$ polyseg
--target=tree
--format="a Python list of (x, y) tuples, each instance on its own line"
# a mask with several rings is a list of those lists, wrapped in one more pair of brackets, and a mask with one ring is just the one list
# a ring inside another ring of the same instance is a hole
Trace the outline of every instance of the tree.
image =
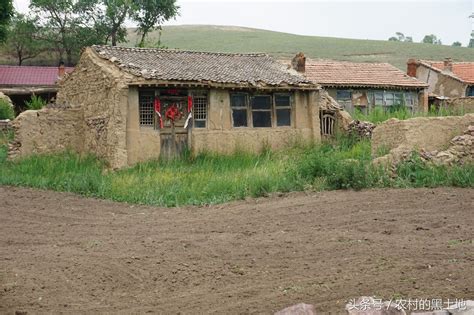
[(99, 2), (96, 0), (31, 0), (30, 7), (36, 15), (37, 19), (43, 22), (39, 25), (42, 39), (46, 41), (50, 47), (54, 49), (58, 55), (58, 61), (63, 59), (65, 54), (68, 65), (72, 65), (74, 60), (78, 55), (82, 47), (93, 44), (102, 44), (106, 42), (106, 27), (95, 27), (102, 24), (101, 11), (98, 7)]
[(13, 14), (13, 9), (12, 0), (0, 0), (0, 43), (4, 42), (6, 38), (9, 23)]
[(456, 41), (452, 43), (452, 46), (455, 47), (461, 47), (462, 45), (462, 43), (458, 41)]
[(413, 40), (411, 36), (405, 36), (403, 33), (399, 32), (395, 32), (396, 36), (393, 36), (388, 39), (389, 41), (406, 42), (413, 42)]
[(436, 35), (432, 34), (428, 35), (425, 35), (425, 36), (422, 41), (422, 43), (433, 44), (438, 45), (442, 45), (442, 43), (440, 39), (438, 39)]
[(474, 31), (471, 32), (471, 37), (468, 47), (470, 48), (474, 48)]
[(155, 30), (161, 30), (161, 24), (166, 21), (178, 15), (179, 6), (176, 5), (176, 0), (136, 0), (137, 7), (132, 17), (138, 24), (137, 32), (141, 35), (140, 41), (138, 45), (140, 47), (144, 47), (146, 37), (149, 32)]
[(45, 47), (43, 41), (39, 39), (39, 30), (37, 26), (37, 21), (33, 18), (17, 13), (16, 13), (12, 19), (5, 45), (5, 51), (9, 54), (17, 59), (17, 63), (20, 67), (24, 61), (35, 57), (42, 52)]
[(107, 43), (110, 38), (112, 46), (116, 46), (120, 42), (124, 42), (126, 35), (126, 30), (124, 26), (124, 23), (127, 17), (131, 16), (137, 9), (137, 5), (131, 0), (102, 0), (102, 3), (105, 8), (105, 13), (100, 15), (100, 19), (102, 19), (102, 25), (105, 26), (107, 32), (106, 41)]

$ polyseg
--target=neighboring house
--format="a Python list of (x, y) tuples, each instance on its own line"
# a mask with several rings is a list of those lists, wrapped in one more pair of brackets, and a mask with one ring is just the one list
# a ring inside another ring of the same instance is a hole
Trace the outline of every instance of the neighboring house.
[[(389, 109), (395, 106), (405, 106), (413, 110), (427, 110), (428, 105), (428, 101), (426, 92), (427, 84), (414, 78), (410, 77), (397, 68), (387, 63), (360, 63), (324, 60), (307, 60), (301, 53), (294, 58), (291, 66), (305, 75), (310, 80), (320, 85), (347, 111), (352, 112), (357, 109), (364, 113), (366, 113), (375, 107), (379, 106), (385, 109)], [(301, 66), (294, 66), (299, 63)]]
[(407, 71), (408, 75), (415, 77), (422, 81), (427, 82), (429, 85), (428, 91), (431, 97), (436, 98), (457, 98), (474, 96), (474, 62), (453, 62), (451, 58), (447, 58), (443, 61), (433, 61), (410, 59), (407, 63)]
[(30, 99), (32, 95), (40, 96), (47, 101), (49, 101), (56, 96), (58, 88), (57, 83), (58, 79), (67, 72), (71, 72), (73, 68), (61, 66), (57, 67), (23, 66), (14, 66), (0, 65), (0, 91), (9, 96), (18, 111), (19, 111), (25, 108), (24, 102)]
[[(35, 152), (56, 151), (65, 143), (78, 152), (92, 152), (108, 161), (113, 168), (122, 167), (146, 160), (173, 156), (188, 148), (195, 152), (206, 150), (227, 153), (237, 150), (248, 150), (257, 152), (266, 146), (281, 147), (297, 140), (319, 141), (321, 137), (319, 113), (319, 86), (265, 54), (239, 54), (99, 46), (85, 48), (74, 71), (61, 82), (55, 107), (42, 110), (36, 114), (25, 112), (14, 123), (17, 147), (13, 149), (13, 155), (18, 156)], [(26, 135), (32, 126), (43, 132), (41, 140), (37, 137), (34, 142)], [(54, 126), (55, 132), (50, 132), (48, 126)]]

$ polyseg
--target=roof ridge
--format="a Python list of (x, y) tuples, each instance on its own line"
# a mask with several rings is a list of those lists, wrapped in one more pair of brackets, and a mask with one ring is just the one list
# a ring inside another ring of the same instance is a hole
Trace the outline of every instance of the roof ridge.
[(323, 59), (313, 59), (307, 58), (309, 59), (309, 63), (308, 61), (307, 64), (311, 64), (312, 61), (316, 63), (321, 62), (341, 63), (354, 64), (358, 64), (365, 65), (363, 64), (380, 65), (378, 64), (385, 65), (389, 65), (393, 66), (393, 65), (387, 62), (357, 62), (341, 60)]
[(103, 49), (124, 51), (151, 52), (149, 51), (164, 53), (176, 53), (204, 55), (209, 55), (232, 56), (236, 56), (259, 57), (269, 57), (268, 53), (261, 53), (257, 52), (253, 53), (238, 53), (222, 52), (200, 51), (189, 50), (173, 49), (152, 48), (130, 47), (117, 46), (103, 45), (92, 45), (93, 48), (99, 49)]

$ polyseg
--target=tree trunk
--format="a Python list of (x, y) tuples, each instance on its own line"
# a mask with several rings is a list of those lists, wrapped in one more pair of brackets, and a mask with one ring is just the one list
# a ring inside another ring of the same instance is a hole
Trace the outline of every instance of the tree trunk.
[(112, 46), (116, 46), (117, 44), (117, 34), (116, 30), (113, 30), (111, 34), (111, 42)]

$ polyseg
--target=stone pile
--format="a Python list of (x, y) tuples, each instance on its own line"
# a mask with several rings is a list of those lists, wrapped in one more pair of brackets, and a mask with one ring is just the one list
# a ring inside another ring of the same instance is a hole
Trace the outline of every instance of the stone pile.
[(359, 136), (357, 137), (371, 139), (372, 135), (372, 131), (375, 129), (376, 125), (370, 122), (355, 120), (353, 120), (349, 125), (349, 134)]
[(459, 164), (472, 163), (474, 160), (474, 125), (470, 125), (466, 131), (461, 135), (454, 137), (450, 142), (449, 148), (443, 151), (429, 151), (421, 150), (420, 155), (423, 160), (439, 165), (448, 165)]

